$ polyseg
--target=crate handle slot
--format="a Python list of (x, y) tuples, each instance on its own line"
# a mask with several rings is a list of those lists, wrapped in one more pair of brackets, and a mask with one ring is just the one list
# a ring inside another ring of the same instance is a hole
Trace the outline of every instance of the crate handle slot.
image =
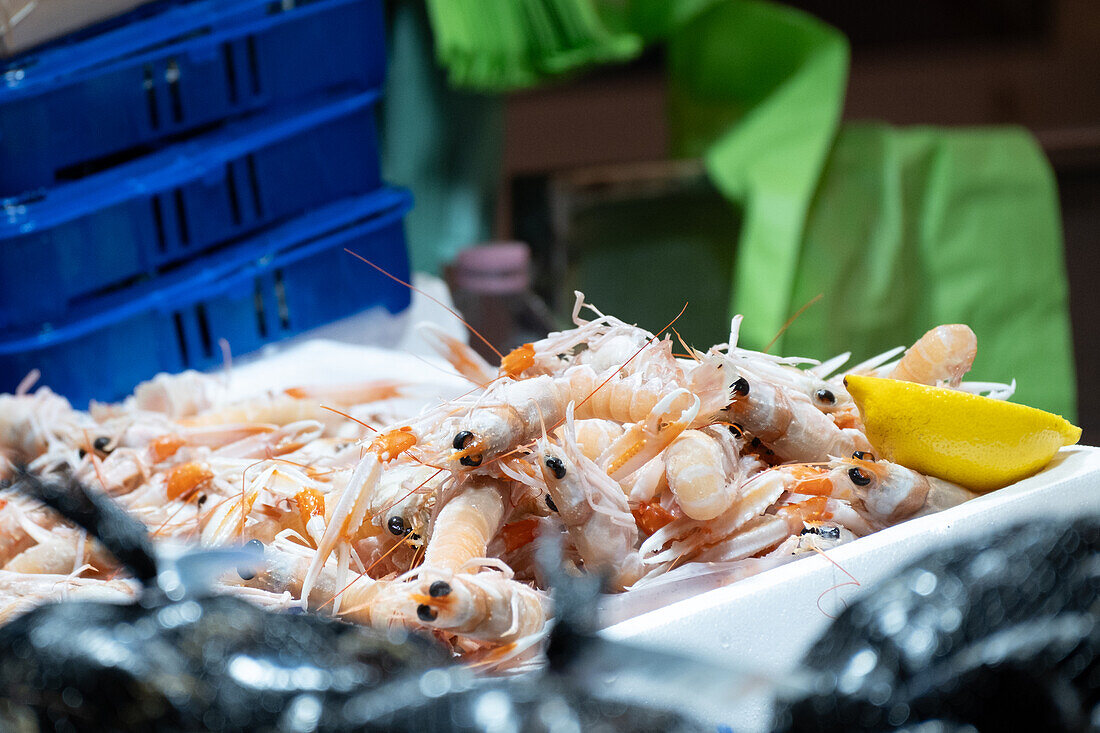
[(213, 342), (205, 306), (202, 302), (195, 306), (195, 313), (198, 324), (203, 353), (205, 359), (211, 359), (213, 356)]
[(152, 208), (153, 218), (157, 239), (157, 245), (158, 251), (163, 253), (167, 251), (167, 242), (165, 234), (164, 219), (160, 195), (155, 195), (150, 198)]
[(151, 64), (145, 64), (143, 67), (143, 81), (142, 85), (145, 93), (151, 129), (155, 130), (159, 129), (159, 114), (157, 102), (153, 68)]
[(225, 175), (226, 185), (231, 213), (232, 218), (235, 226), (240, 227), (243, 221), (236, 178), (233, 163), (229, 161), (226, 165)]
[(183, 317), (181, 313), (177, 311), (173, 313), (173, 320), (179, 349), (181, 357), (181, 363), (184, 365), (190, 365), (189, 352), (187, 342), (186, 332), (183, 321)]
[(265, 314), (262, 279), (257, 277), (254, 282), (254, 308), (257, 319), (257, 325), (259, 336), (264, 339), (268, 337), (268, 332)]
[(238, 103), (238, 96), (236, 70), (233, 50), (231, 42), (227, 41), (222, 43), (222, 48), (226, 79), (227, 94), (229, 102), (234, 105)]
[(176, 123), (180, 123), (184, 121), (184, 117), (180, 85), (181, 71), (176, 57), (168, 58), (165, 72), (165, 76), (171, 101), (171, 105), (173, 118)]
[(285, 331), (291, 329), (290, 318), (290, 313), (287, 300), (282, 268), (274, 268), (274, 287), (276, 295), (278, 312), (281, 328)]
[(254, 35), (249, 35), (246, 40), (246, 45), (249, 69), (251, 80), (252, 92), (254, 96), (258, 96), (262, 93), (258, 54)]
[(264, 218), (264, 210), (263, 201), (260, 189), (258, 173), (254, 154), (249, 154), (246, 158), (246, 163), (254, 208), (258, 218)]
[(190, 242), (189, 228), (187, 222), (185, 205), (182, 188), (174, 190), (174, 197), (180, 241), (183, 246), (189, 246)]

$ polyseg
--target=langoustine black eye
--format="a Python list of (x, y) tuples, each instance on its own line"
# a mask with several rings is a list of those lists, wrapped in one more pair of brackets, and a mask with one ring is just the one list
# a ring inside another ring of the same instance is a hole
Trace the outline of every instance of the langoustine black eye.
[(858, 486), (868, 486), (871, 482), (871, 477), (867, 475), (864, 471), (856, 467), (853, 467), (848, 470), (848, 476), (853, 483)]
[(876, 461), (875, 456), (869, 452), (857, 450), (853, 452), (852, 456), (854, 459), (868, 461), (872, 462)]
[(561, 459), (555, 456), (547, 456), (544, 462), (547, 468), (552, 472), (556, 479), (562, 479), (566, 474), (566, 469)]
[(449, 595), (452, 591), (452, 587), (445, 581), (440, 580), (433, 582), (429, 588), (429, 595), (434, 598), (443, 597)]
[(432, 608), (426, 604), (422, 604), (417, 607), (417, 615), (420, 620), (424, 622), (432, 622), (438, 617), (438, 613)]
[[(461, 450), (465, 448), (470, 439), (474, 437), (472, 431), (464, 430), (457, 433), (452, 441), (452, 445), (455, 450)], [(466, 455), (459, 459), (460, 464), (469, 467), (478, 467), (482, 462), (482, 455), (474, 456)]]
[(552, 498), (549, 493), (545, 495), (545, 502), (547, 506), (550, 510), (554, 512), (558, 512), (558, 509)]
[(105, 436), (98, 436), (93, 443), (93, 448), (97, 451), (105, 453), (111, 452), (107, 448), (110, 444), (110, 439)]
[(397, 536), (402, 536), (408, 533), (411, 530), (406, 525), (403, 518), (399, 515), (393, 515), (387, 522), (387, 529), (393, 534)]
[(835, 394), (831, 391), (827, 389), (819, 389), (814, 394), (815, 399), (819, 402), (826, 405), (835, 405), (837, 400)]
[(743, 396), (747, 396), (750, 390), (750, 386), (747, 380), (743, 377), (739, 377), (731, 386), (733, 393)]

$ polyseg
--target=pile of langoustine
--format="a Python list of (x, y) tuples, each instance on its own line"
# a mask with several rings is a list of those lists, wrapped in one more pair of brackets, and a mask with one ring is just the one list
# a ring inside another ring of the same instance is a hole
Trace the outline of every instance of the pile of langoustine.
[[(961, 488), (874, 457), (842, 377), (856, 372), (1009, 396), (1011, 386), (961, 382), (975, 355), (976, 339), (965, 325), (939, 326), (896, 359), (901, 347), (838, 374), (848, 355), (825, 362), (774, 356), (738, 347), (735, 318), (729, 343), (677, 356), (670, 336), (659, 337), (591, 308), (593, 320), (582, 319), (583, 297), (578, 295), (573, 328), (517, 348), (495, 369), (462, 343), (430, 329), (425, 335), (475, 387), (463, 397), (427, 406), (417, 416), (381, 427), (350, 419), (353, 414), (381, 419), (383, 402), (402, 387), (378, 382), (339, 389), (292, 389), (249, 402), (227, 403), (211, 396), (217, 378), (190, 372), (144, 382), (126, 402), (78, 411), (46, 388), (0, 396), (0, 464), (20, 462), (41, 475), (68, 473), (113, 497), (165, 544), (198, 541), (203, 547), (246, 543), (264, 552), (260, 568), (226, 572), (218, 587), (273, 608), (303, 607), (376, 627), (396, 625), (429, 630), (465, 657), (504, 668), (531, 660), (553, 610), (534, 551), (537, 536), (560, 536), (566, 561), (578, 572), (600, 573), (609, 591), (633, 591), (706, 576), (738, 577), (964, 501), (973, 495)], [(136, 591), (95, 543), (19, 494), (6, 490), (0, 514), (0, 621), (48, 597), (128, 598)]]

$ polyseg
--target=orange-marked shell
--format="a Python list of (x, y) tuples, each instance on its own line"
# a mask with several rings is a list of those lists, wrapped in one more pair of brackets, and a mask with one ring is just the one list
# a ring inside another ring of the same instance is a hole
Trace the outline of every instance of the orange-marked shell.
[(166, 475), (166, 492), (169, 500), (173, 500), (190, 493), (201, 484), (213, 478), (213, 473), (204, 464), (189, 462), (174, 466)]
[(324, 495), (319, 491), (313, 488), (305, 488), (298, 492), (294, 497), (297, 504), (303, 525), (306, 525), (313, 516), (324, 516), (325, 512), (325, 504)]
[(154, 462), (160, 462), (165, 460), (173, 455), (185, 444), (185, 440), (181, 437), (177, 435), (163, 435), (151, 441), (150, 446)]
[(779, 508), (776, 513), (786, 520), (792, 527), (797, 526), (804, 522), (818, 522), (827, 521), (833, 517), (831, 512), (825, 511), (828, 499), (824, 496), (815, 496), (807, 500)]
[(675, 516), (661, 505), (656, 503), (643, 502), (630, 510), (639, 528), (648, 535), (653, 534), (674, 520)]
[(526, 343), (510, 352), (501, 359), (501, 374), (513, 378), (517, 377), (534, 364), (535, 351), (532, 343)]
[(795, 481), (792, 490), (800, 494), (822, 497), (827, 497), (832, 495), (834, 491), (833, 481), (825, 470), (816, 466), (792, 465), (787, 468), (791, 476)]
[(537, 532), (538, 520), (532, 518), (511, 523), (504, 526), (501, 530), (501, 534), (507, 552), (513, 551), (523, 546), (528, 544), (535, 539)]
[(381, 434), (370, 444), (370, 448), (381, 457), (385, 456), (384, 460), (391, 460), (395, 458), (401, 453), (416, 445), (417, 441), (416, 437), (408, 427), (396, 430), (392, 430)]

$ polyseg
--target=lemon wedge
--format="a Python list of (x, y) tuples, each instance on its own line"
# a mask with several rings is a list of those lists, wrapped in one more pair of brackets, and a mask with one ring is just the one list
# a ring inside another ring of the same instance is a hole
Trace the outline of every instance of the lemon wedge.
[(850, 375), (844, 381), (860, 412), (868, 439), (881, 457), (925, 474), (938, 477), (980, 492), (1001, 488), (1037, 472), (1048, 464), (1060, 447), (1075, 444), (1080, 438), (1081, 430), (1060, 416), (1030, 407), (939, 387), (933, 387), (892, 379)]

